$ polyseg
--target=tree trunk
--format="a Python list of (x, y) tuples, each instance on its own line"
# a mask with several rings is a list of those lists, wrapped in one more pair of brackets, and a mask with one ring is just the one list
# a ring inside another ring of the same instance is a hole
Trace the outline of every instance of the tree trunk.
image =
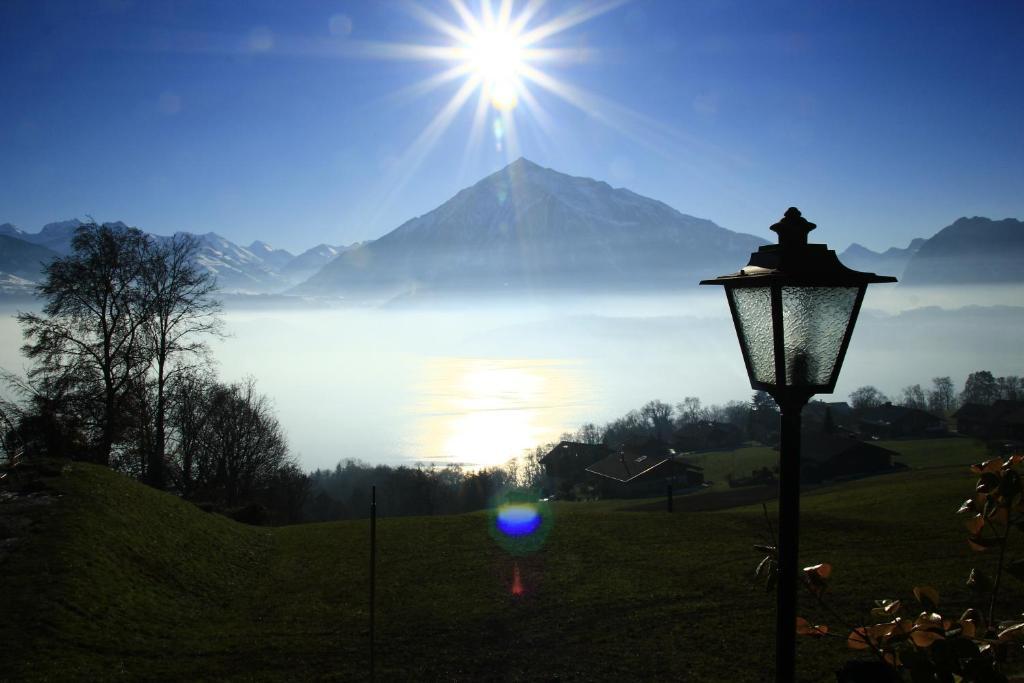
[(155, 424), (155, 442), (150, 451), (149, 468), (149, 484), (155, 488), (165, 489), (165, 469), (164, 465), (165, 449), (165, 390), (166, 380), (164, 374), (165, 360), (159, 357), (157, 367), (158, 374), (157, 381), (157, 394)]

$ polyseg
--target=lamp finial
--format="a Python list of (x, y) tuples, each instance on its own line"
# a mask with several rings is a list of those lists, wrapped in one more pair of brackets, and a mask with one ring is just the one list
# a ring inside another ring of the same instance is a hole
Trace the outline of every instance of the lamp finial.
[(779, 234), (779, 244), (784, 247), (796, 247), (807, 246), (807, 234), (817, 226), (804, 219), (798, 208), (790, 207), (786, 211), (782, 220), (771, 226), (771, 230)]

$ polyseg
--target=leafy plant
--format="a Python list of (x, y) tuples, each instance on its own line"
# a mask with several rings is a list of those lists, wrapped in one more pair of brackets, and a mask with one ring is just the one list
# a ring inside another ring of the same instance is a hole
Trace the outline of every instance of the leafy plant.
[[(977, 552), (997, 550), (993, 579), (977, 567), (971, 569), (966, 583), (978, 597), (987, 597), (987, 611), (970, 608), (955, 618), (939, 612), (940, 595), (935, 588), (925, 585), (913, 587), (913, 602), (896, 599), (876, 599), (867, 625), (851, 626), (824, 600), (834, 568), (824, 563), (804, 568), (799, 577), (820, 609), (845, 626), (846, 637), (829, 630), (829, 626), (798, 617), (795, 626), (798, 635), (809, 637), (830, 637), (844, 639), (849, 649), (873, 654), (877, 667), (886, 667), (882, 674), (875, 669), (871, 676), (900, 680), (906, 675), (912, 681), (968, 681), (980, 683), (1007, 682), (1007, 664), (1012, 650), (1020, 650), (1024, 637), (1024, 620), (998, 621), (995, 614), (1003, 573), (1024, 581), (1024, 558), (1007, 560), (1008, 538), (1013, 530), (1024, 531), (1024, 485), (1018, 467), (1024, 459), (1024, 455), (1013, 455), (1006, 459), (996, 458), (972, 466), (971, 470), (978, 476), (974, 494), (960, 506), (959, 513), (970, 515), (966, 522), (968, 545)], [(777, 579), (777, 550), (771, 525), (768, 521), (768, 530), (771, 543), (754, 547), (765, 554), (755, 571), (755, 578), (769, 591), (774, 589)]]

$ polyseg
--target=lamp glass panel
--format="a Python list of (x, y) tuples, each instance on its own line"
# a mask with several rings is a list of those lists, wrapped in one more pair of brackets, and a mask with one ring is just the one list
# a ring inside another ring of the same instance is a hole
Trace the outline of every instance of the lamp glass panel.
[(829, 385), (850, 321), (858, 291), (857, 287), (785, 287), (781, 289), (786, 386)]
[(755, 381), (772, 384), (776, 382), (770, 287), (740, 287), (727, 289), (737, 314), (737, 324), (741, 343), (745, 347)]

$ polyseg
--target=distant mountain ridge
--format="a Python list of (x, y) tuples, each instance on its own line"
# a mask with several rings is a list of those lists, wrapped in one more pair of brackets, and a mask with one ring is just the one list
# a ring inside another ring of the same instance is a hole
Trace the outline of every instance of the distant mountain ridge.
[[(255, 294), (278, 293), (299, 283), (349, 246), (319, 245), (297, 256), (258, 240), (245, 248), (211, 231), (204, 234), (192, 234), (198, 240), (198, 249), (194, 260), (196, 265), (214, 275), (222, 292), (236, 294)], [(29, 233), (9, 223), (0, 224), (0, 296), (15, 294), (22, 295), (31, 294), (42, 275), (42, 265), (54, 258), (70, 254), (74, 232), (84, 223), (77, 218), (48, 224), (37, 233)], [(129, 227), (118, 221), (103, 224), (123, 228)], [(171, 238), (149, 233), (153, 239), (160, 241)]]
[(1021, 266), (1024, 255), (1024, 222), (1011, 218), (996, 220), (980, 217), (962, 217), (937, 233), (920, 247), (907, 264), (903, 279), (904, 284), (920, 285), (977, 283), (986, 284), (1024, 282), (1024, 270)]
[(733, 270), (765, 241), (755, 236), (726, 230), (709, 221), (684, 214), (661, 202), (592, 179), (569, 176), (521, 159), (460, 192), (433, 211), (411, 220), (386, 235), (341, 254), (293, 292), (319, 295), (382, 294), (399, 295), (413, 292), (565, 289), (596, 290), (692, 287), (702, 277)]
[(901, 278), (906, 265), (913, 256), (927, 240), (923, 238), (914, 238), (906, 248), (892, 247), (881, 253), (873, 251), (857, 243), (853, 243), (839, 255), (841, 262), (845, 265), (853, 269), (887, 275), (891, 275)]
[[(257, 239), (245, 248), (213, 232), (198, 235), (197, 264), (215, 276), (224, 294), (279, 294), (375, 298), (443, 296), (447, 293), (521, 292), (530, 290), (617, 291), (688, 288), (704, 277), (735, 271), (765, 241), (752, 235), (727, 230), (708, 220), (686, 215), (661, 202), (600, 181), (567, 175), (520, 159), (461, 191), (432, 211), (408, 221), (378, 239), (346, 246), (320, 244), (296, 255)], [(876, 252), (854, 243), (839, 256), (851, 268), (895, 276), (908, 285), (1024, 282), (1024, 221), (964, 217), (927, 239), (917, 237), (906, 247)], [(29, 233), (9, 223), (0, 224), (0, 296), (31, 293), (41, 277), (42, 263), (70, 252), (73, 234), (83, 222), (73, 219), (46, 224), (38, 233)]]

